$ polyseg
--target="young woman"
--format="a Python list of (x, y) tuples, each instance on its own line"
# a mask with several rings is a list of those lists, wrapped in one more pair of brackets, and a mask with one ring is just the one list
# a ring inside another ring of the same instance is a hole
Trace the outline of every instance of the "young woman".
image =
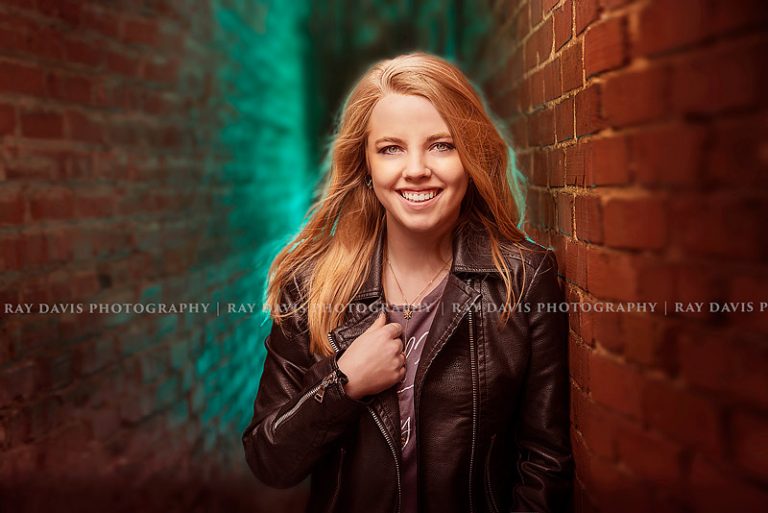
[(449, 512), (568, 511), (573, 463), (569, 438), (569, 393), (566, 314), (546, 306), (564, 301), (553, 251), (533, 242), (518, 229), (518, 207), (508, 177), (512, 168), (508, 143), (495, 127), (479, 94), (458, 68), (438, 56), (417, 52), (374, 64), (356, 84), (344, 104), (332, 148), (329, 182), (320, 200), (313, 207), (306, 226), (274, 260), (267, 296), (275, 321), (265, 343), (267, 353), (252, 420), (242, 435), (247, 461), (254, 474), (269, 487), (291, 487), (312, 475), (308, 512)]

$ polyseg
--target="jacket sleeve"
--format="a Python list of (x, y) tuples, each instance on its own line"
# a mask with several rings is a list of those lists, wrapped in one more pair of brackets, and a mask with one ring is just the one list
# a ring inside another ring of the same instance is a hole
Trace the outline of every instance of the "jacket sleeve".
[(570, 438), (568, 351), (568, 320), (566, 312), (546, 310), (547, 304), (561, 303), (565, 299), (558, 283), (558, 267), (554, 252), (548, 248), (532, 279), (523, 301), (530, 305), (529, 322), (529, 332), (531, 351), (526, 380), (522, 394), (516, 429), (516, 439), (518, 451), (517, 471), (520, 482), (513, 488), (512, 511), (561, 512), (570, 511), (573, 465)]
[(341, 435), (358, 416), (368, 402), (356, 400), (346, 395), (342, 383), (337, 380), (337, 360), (341, 353), (325, 357), (317, 361), (310, 356), (308, 332), (304, 329), (305, 317), (298, 321), (297, 315), (283, 321), (281, 326), (273, 322), (270, 334), (265, 339), (266, 356), (262, 375), (254, 405), (253, 418), (243, 433), (242, 438), (247, 463), (256, 477), (266, 485), (276, 488), (289, 488), (302, 482), (312, 471), (312, 467), (332, 442)]

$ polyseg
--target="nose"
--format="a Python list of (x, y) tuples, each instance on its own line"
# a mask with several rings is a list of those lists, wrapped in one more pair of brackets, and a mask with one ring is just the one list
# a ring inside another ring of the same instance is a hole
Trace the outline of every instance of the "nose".
[(403, 172), (403, 178), (414, 178), (429, 177), (432, 173), (426, 165), (424, 155), (420, 152), (411, 152)]

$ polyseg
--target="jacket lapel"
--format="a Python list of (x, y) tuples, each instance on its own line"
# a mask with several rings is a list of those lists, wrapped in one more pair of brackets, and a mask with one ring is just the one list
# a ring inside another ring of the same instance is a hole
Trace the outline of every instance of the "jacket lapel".
[[(422, 355), (418, 365), (414, 383), (414, 397), (418, 397), (429, 366), (446, 343), (472, 305), (480, 297), (480, 293), (470, 286), (457, 275), (463, 272), (490, 272), (495, 271), (486, 242), (481, 234), (474, 233), (465, 226), (454, 233), (453, 244), (453, 262), (443, 295), (437, 306), (437, 311), (424, 344)], [(353, 297), (352, 302), (368, 306), (353, 309), (354, 314), (344, 323), (331, 332), (341, 352), (347, 348), (352, 342), (372, 325), (381, 310), (384, 301), (381, 280), (385, 231), (383, 228), (379, 234), (368, 277), (358, 293)], [(372, 397), (371, 407), (381, 420), (400, 454), (400, 423), (399, 402), (397, 393), (399, 382)]]

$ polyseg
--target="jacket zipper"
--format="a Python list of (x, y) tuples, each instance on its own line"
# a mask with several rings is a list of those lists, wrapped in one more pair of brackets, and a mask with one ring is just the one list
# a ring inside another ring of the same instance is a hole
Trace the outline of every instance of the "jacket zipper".
[[(392, 453), (395, 464), (397, 479), (398, 496), (397, 507), (397, 513), (400, 513), (401, 509), (401, 499), (402, 493), (400, 465), (395, 447), (383, 424), (371, 406), (367, 406), (367, 408), (385, 439)], [(330, 332), (328, 334), (328, 339), (335, 352), (339, 350)]]
[(276, 430), (285, 421), (292, 417), (306, 400), (314, 396), (314, 399), (320, 403), (323, 402), (325, 392), (328, 387), (339, 382), (339, 376), (335, 369), (324, 377), (321, 382), (305, 393), (297, 402), (293, 407), (276, 419), (273, 425), (273, 430)]
[(486, 489), (489, 499), (489, 503), (494, 513), (498, 513), (499, 509), (496, 503), (495, 496), (493, 489), (491, 478), (490, 469), (490, 464), (491, 456), (496, 437), (495, 433), (491, 438), (490, 446), (486, 458), (485, 467), (485, 471)]
[[(474, 513), (473, 490), (473, 470), (474, 456), (476, 444), (477, 416), (477, 398), (476, 369), (477, 365), (475, 361), (475, 350), (473, 316), (474, 303), (468, 311), (469, 334), (470, 348), (470, 355), (472, 390), (472, 402), (473, 406), (472, 415), (472, 439), (470, 455), (469, 474), (469, 494), (470, 512)], [(473, 286), (471, 277), (468, 281), (469, 287)]]

